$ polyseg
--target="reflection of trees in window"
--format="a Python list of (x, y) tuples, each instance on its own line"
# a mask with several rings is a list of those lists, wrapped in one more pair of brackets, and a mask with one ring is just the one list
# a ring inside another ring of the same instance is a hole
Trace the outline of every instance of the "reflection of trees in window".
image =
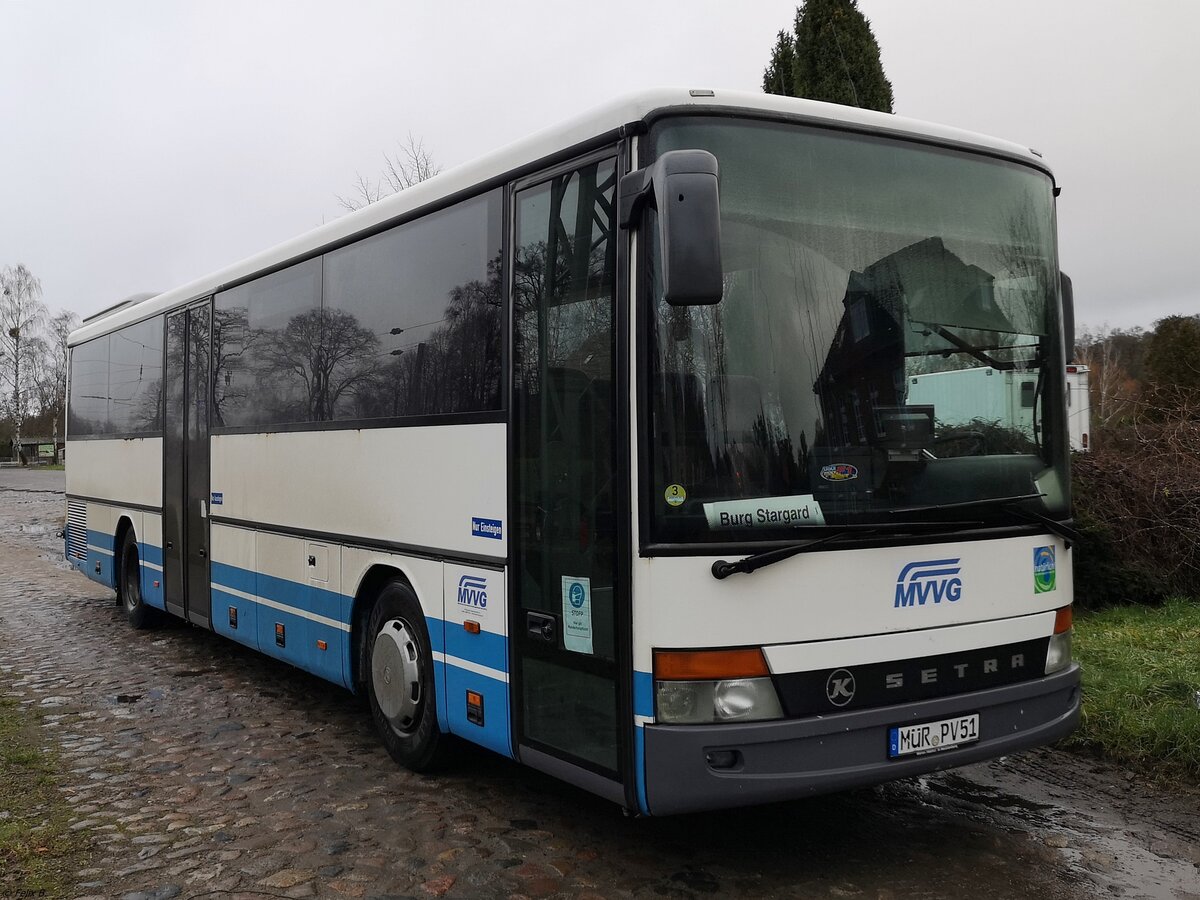
[(244, 307), (223, 307), (214, 304), (212, 315), (213, 341), (212, 345), (213, 425), (218, 427), (233, 423), (227, 421), (227, 410), (244, 408), (247, 404), (252, 386), (248, 380), (235, 378), (235, 372), (241, 367), (245, 354), (252, 349), (254, 333), (248, 326), (248, 310)]
[(355, 317), (341, 310), (317, 309), (293, 316), (281, 331), (263, 331), (255, 363), (262, 376), (280, 378), (299, 385), (301, 389), (288, 391), (284, 396), (282, 407), (272, 411), (276, 421), (328, 421), (334, 419), (334, 409), (340, 398), (374, 374), (379, 341), (373, 333), (359, 325)]
[[(499, 192), (492, 192), (293, 267), (218, 296), (214, 311), (213, 388), (215, 426), (244, 426), (354, 420), (492, 410), (500, 406), (502, 327), (502, 267), (499, 253), (502, 200)], [(319, 273), (313, 279), (300, 270)]]
[(455, 286), (449, 293), (444, 322), (427, 338), (399, 348), (400, 353), (384, 365), (376, 365), (372, 378), (356, 396), (357, 413), (339, 413), (339, 418), (442, 414), (487, 410), (498, 408), (501, 377), (501, 264), (498, 256), (488, 263), (488, 278)]
[(71, 355), (70, 433), (74, 436), (155, 434), (161, 430), (162, 351), (163, 319), (159, 316), (121, 329), (73, 348)]
[(616, 244), (611, 238), (616, 175), (614, 162), (609, 160), (580, 169), (526, 192), (525, 207), (539, 220), (527, 222), (536, 237), (523, 243), (515, 253), (513, 299), (516, 317), (541, 316), (538, 347), (525, 347), (516, 360), (523, 379), (531, 385), (537, 377), (539, 356), (544, 366), (557, 366), (581, 371), (610, 372), (612, 310), (611, 297), (614, 282)]

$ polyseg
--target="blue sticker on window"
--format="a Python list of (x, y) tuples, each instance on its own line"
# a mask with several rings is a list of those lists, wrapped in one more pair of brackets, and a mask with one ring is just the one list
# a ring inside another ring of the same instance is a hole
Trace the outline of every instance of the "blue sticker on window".
[(219, 505), (223, 505), (223, 492), (211, 492), (211, 504), (214, 506)]
[(495, 539), (502, 539), (502, 524), (501, 520), (473, 517), (471, 521), (471, 530), (472, 536)]

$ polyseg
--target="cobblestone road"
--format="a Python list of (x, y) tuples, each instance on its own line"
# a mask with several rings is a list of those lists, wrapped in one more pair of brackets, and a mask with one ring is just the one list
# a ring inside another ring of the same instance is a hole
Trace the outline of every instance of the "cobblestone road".
[[(344, 691), (201, 630), (178, 624), (140, 633), (128, 629), (110, 593), (71, 571), (61, 559), (61, 474), (40, 484), (0, 473), (0, 689), (46, 711), (46, 736), (63, 751), (76, 828), (90, 832), (99, 849), (92, 867), (78, 873), (80, 897), (483, 897), (778, 896), (782, 897), (1073, 896), (1107, 886), (1097, 864), (1082, 865), (1076, 842), (1031, 821), (1029, 810), (1002, 792), (1005, 773), (998, 764), (917, 782), (760, 809), (666, 819), (632, 820), (604, 802), (487, 753), (463, 748), (447, 774), (421, 777), (397, 768), (377, 743), (364, 710)], [(1196, 870), (1185, 860), (1162, 896), (1188, 896), (1173, 887)], [(1131, 871), (1110, 861), (1108, 872)]]

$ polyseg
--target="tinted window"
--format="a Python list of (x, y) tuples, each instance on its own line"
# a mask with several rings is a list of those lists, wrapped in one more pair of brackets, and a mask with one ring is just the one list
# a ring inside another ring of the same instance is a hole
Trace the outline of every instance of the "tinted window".
[(321, 360), (327, 336), (320, 307), (321, 260), (316, 258), (217, 295), (214, 306), (213, 424), (218, 426), (255, 425), (321, 420)]
[(318, 407), (327, 418), (348, 419), (468, 412), (500, 407), (501, 337), (501, 192), (494, 191), (328, 254), (325, 258), (323, 328), (325, 370), (319, 379), (327, 391)]
[(157, 317), (119, 330), (109, 336), (108, 391), (108, 430), (118, 434), (155, 433), (161, 431), (161, 411), (163, 340), (163, 318)]
[(71, 351), (71, 368), (69, 428), (70, 436), (156, 434), (161, 432), (162, 356), (163, 318), (159, 316), (74, 347)]
[(214, 426), (253, 426), (467, 412), (499, 409), (501, 379), (501, 275), (502, 193), (498, 189), (216, 296), (213, 323)]
[(70, 391), (68, 431), (71, 437), (108, 433), (108, 364), (110, 336), (104, 336), (76, 346), (71, 351)]

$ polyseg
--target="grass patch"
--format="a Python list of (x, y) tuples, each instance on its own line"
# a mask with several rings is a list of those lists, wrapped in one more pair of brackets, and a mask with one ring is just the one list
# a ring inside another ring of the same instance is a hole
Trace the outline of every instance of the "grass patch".
[(1200, 603), (1175, 598), (1161, 607), (1124, 606), (1078, 615), (1075, 625), (1074, 654), (1083, 667), (1083, 717), (1081, 727), (1068, 741), (1066, 746), (1084, 749), (1148, 774), (1160, 781), (1200, 783), (1200, 715), (1195, 696), (1200, 689)]
[(88, 841), (82, 834), (69, 829), (71, 810), (59, 789), (58, 757), (55, 753), (43, 750), (39, 714), (6, 697), (0, 697), (0, 814), (7, 813), (0, 821), (0, 896), (14, 899), (67, 897), (73, 893), (74, 873), (86, 860)]

